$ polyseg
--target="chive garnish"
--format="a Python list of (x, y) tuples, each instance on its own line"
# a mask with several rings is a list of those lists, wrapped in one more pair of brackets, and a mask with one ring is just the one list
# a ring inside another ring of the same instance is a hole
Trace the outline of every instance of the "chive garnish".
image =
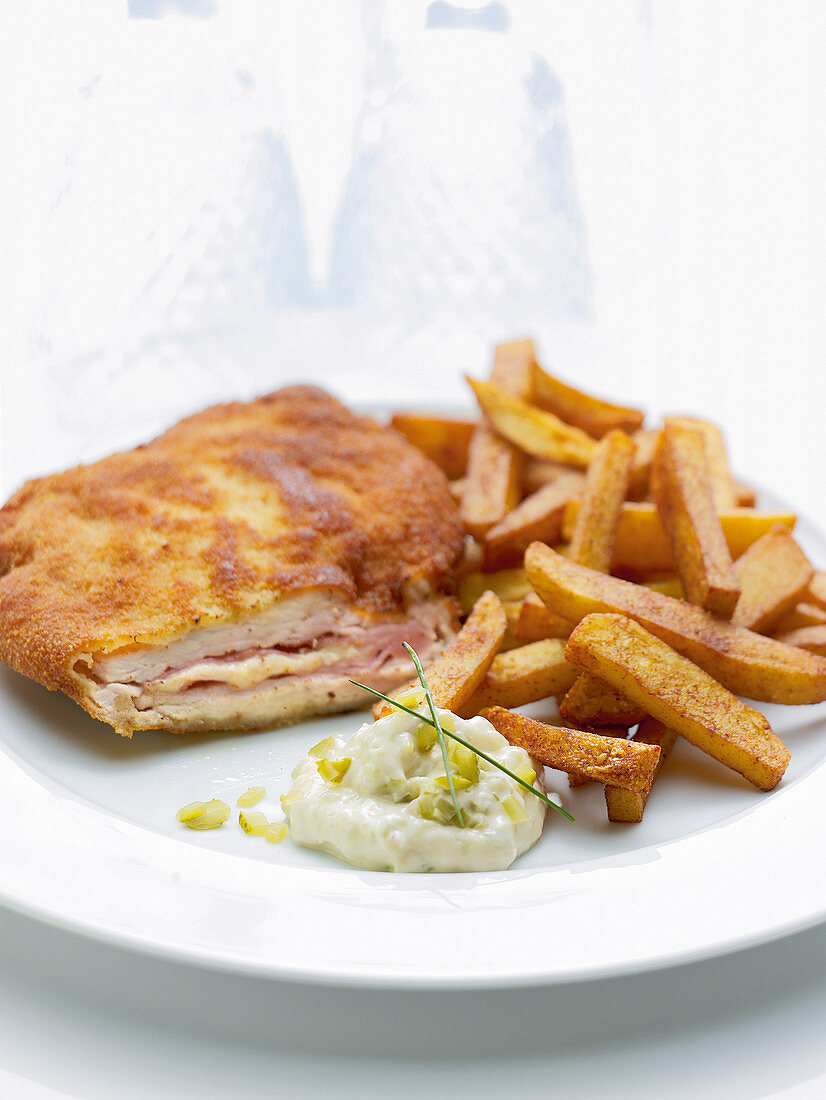
[[(446, 729), (443, 733), (472, 751), (479, 757), (506, 774), (517, 783), (540, 799), (571, 822), (575, 822), (575, 818), (567, 811), (536, 788), (522, 779), (499, 762), (454, 732)], [(351, 679), (349, 682), (436, 729), (438, 734), (440, 728), (437, 718), (436, 723), (396, 700), (374, 689)]]

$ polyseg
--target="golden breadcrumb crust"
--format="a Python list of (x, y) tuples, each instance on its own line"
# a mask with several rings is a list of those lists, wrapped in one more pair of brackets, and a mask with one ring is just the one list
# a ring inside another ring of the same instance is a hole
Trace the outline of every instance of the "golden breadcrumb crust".
[(81, 701), (81, 681), (72, 672), (76, 660), (133, 642), (168, 642), (198, 627), (248, 616), (301, 589), (340, 591), (367, 612), (402, 611), (406, 586), (420, 579), (438, 588), (446, 585), (462, 547), (461, 527), (445, 475), (398, 434), (350, 411), (320, 388), (295, 385), (249, 402), (218, 405), (183, 420), (152, 442), (96, 462), (28, 482), (0, 510), (0, 658), (20, 672)]

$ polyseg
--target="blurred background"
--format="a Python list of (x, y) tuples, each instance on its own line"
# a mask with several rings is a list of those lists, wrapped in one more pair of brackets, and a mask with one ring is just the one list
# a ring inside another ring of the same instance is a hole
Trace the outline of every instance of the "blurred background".
[(578, 385), (652, 411), (695, 411), (725, 425), (735, 470), (782, 494), (804, 511), (826, 521), (818, 471), (826, 332), (825, 103), (826, 6), (813, 2), (597, 0), (395, 0), (131, 0), (119, 3), (75, 2), (6, 6), (0, 38), (0, 162), (3, 166), (0, 397), (4, 494), (32, 475), (147, 439), (182, 415), (210, 403), (265, 392), (289, 381), (313, 379), (353, 403), (471, 407), (462, 373), (484, 374), (496, 341), (533, 334), (545, 366)]

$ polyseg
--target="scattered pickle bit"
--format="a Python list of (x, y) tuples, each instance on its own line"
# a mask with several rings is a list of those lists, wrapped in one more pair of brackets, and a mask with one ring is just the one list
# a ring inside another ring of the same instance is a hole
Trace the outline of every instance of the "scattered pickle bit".
[[(465, 790), (473, 785), (473, 781), (461, 775), (453, 775), (453, 781), (454, 789), (458, 791)], [(435, 778), (435, 783), (440, 787), (447, 790), (449, 789), (449, 783), (447, 775), (440, 775)]]
[(454, 742), (450, 747), (449, 754), (461, 777), (471, 784), (478, 782), (479, 774), (478, 758), (475, 752)]
[(408, 692), (398, 697), (398, 702), (409, 708), (414, 709), (420, 705), (424, 700), (424, 692), (420, 689), (415, 689)]
[[(182, 822), (192, 829), (203, 830), (218, 828), (226, 822), (230, 814), (230, 809), (229, 805), (220, 800), (212, 800), (201, 804), (203, 808), (201, 812), (188, 817)], [(193, 803), (179, 811), (179, 816), (184, 810), (189, 811), (197, 804)]]
[(332, 747), (334, 740), (333, 736), (328, 736), (317, 743), (308, 750), (308, 755), (318, 758), (319, 757), (323, 757), (327, 750)]
[(290, 806), (304, 797), (303, 792), (297, 789), (280, 796), (280, 802), (282, 809), (287, 810)]
[(284, 840), (287, 835), (288, 829), (286, 822), (279, 822), (281, 823), (271, 822), (268, 827), (265, 834), (265, 838), (268, 842), (275, 843), (279, 843)]
[(513, 795), (509, 795), (500, 802), (503, 809), (512, 822), (517, 823), (529, 820), (529, 816), (520, 800)]
[(434, 727), (424, 723), (420, 723), (417, 730), (417, 738), (418, 746), (421, 752), (428, 752), (433, 746), (437, 739), (437, 732)]
[(261, 786), (250, 786), (237, 800), (237, 806), (250, 807), (254, 805), (262, 799), (266, 793), (266, 789)]
[(239, 824), (246, 834), (253, 835), (265, 835), (270, 824), (265, 814), (261, 812), (257, 812), (245, 813), (241, 810), (238, 817)]
[(450, 714), (440, 716), (439, 721), (443, 731), (454, 732), (456, 731), (455, 718)]
[(324, 779), (333, 784), (339, 783), (347, 772), (352, 762), (351, 758), (345, 758), (337, 761), (324, 758), (317, 762), (317, 768), (319, 773)]
[(531, 768), (525, 767), (525, 768), (514, 770), (514, 773), (524, 782), (531, 785), (536, 781), (536, 772)]
[(186, 805), (179, 809), (176, 815), (177, 820), (185, 824), (196, 818), (201, 816), (206, 810), (206, 803), (202, 801), (195, 801)]

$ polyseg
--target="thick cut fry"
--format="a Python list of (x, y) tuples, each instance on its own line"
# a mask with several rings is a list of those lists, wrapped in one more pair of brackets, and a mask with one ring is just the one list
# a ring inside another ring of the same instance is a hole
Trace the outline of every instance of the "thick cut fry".
[(525, 499), (499, 523), (483, 537), (483, 569), (496, 570), (522, 561), (525, 549), (534, 540), (553, 543), (559, 540), (565, 509), (569, 502), (582, 492), (584, 479), (580, 473), (569, 472)]
[(809, 585), (807, 600), (826, 611), (826, 572), (820, 571), (816, 571)]
[(715, 506), (703, 433), (668, 418), (656, 449), (652, 466), (651, 487), (657, 509), (670, 542), (672, 553), (689, 601), (724, 618), (731, 618), (740, 593), (740, 587)]
[(535, 542), (525, 554), (526, 573), (535, 591), (553, 611), (576, 623), (593, 612), (619, 612), (632, 618), (717, 679), (733, 693), (761, 701), (792, 704), (814, 703), (826, 699), (826, 660), (716, 618), (702, 609), (631, 583), (590, 570), (569, 561), (543, 544)]
[(776, 637), (794, 630), (817, 626), (826, 625), (826, 611), (811, 603), (801, 602), (785, 614), (774, 624), (771, 632)]
[(537, 404), (569, 424), (576, 426), (594, 438), (600, 439), (611, 430), (618, 429), (631, 433), (641, 427), (644, 419), (643, 411), (612, 404), (578, 390), (562, 382), (537, 365), (535, 369), (535, 400)]
[(502, 601), (514, 601), (521, 600), (532, 592), (523, 567), (488, 573), (475, 571), (467, 574), (460, 582), (457, 595), (463, 612), (468, 615), (482, 594), (487, 590), (494, 592)]
[(771, 790), (782, 778), (790, 757), (789, 751), (762, 714), (740, 700), (709, 675), (631, 619), (618, 614), (594, 614), (586, 617), (573, 632), (565, 648), (568, 660), (606, 681), (668, 727), (675, 730), (697, 747), (744, 777), (761, 790)]
[(547, 639), (567, 638), (575, 625), (552, 612), (532, 591), (523, 599), (518, 622), (515, 628), (515, 636), (525, 642)]
[[(569, 787), (573, 790), (580, 789), (586, 786), (592, 785), (595, 781), (578, 772), (572, 772), (568, 774)], [(614, 728), (604, 727), (597, 730), (589, 730), (587, 729), (583, 732), (598, 732), (601, 736), (610, 737), (616, 737), (625, 741), (628, 737), (628, 730), (620, 727)], [(564, 724), (570, 728), (578, 729), (578, 727), (572, 724), (566, 723)], [(631, 792), (624, 792), (634, 797), (637, 797)], [(618, 790), (622, 788), (615, 788)]]
[[(499, 598), (492, 592), (485, 592), (479, 599), (470, 615), (457, 635), (426, 670), (428, 682), (435, 704), (439, 707), (456, 712), (476, 691), (484, 679), (493, 660), (501, 645), (508, 626), (506, 615)], [(378, 718), (393, 712), (391, 704), (379, 700), (373, 707), (374, 717)], [(415, 681), (393, 693), (394, 697), (401, 696), (419, 684)]]
[(734, 567), (741, 586), (741, 594), (732, 617), (732, 623), (766, 634), (784, 613), (791, 610), (805, 594), (814, 571), (812, 566), (786, 527), (778, 524), (751, 546), (735, 563)]
[(585, 468), (592, 457), (596, 444), (592, 438), (577, 428), (567, 424), (555, 416), (520, 399), (493, 383), (468, 379), (480, 405), (498, 432), (526, 453), (542, 458), (547, 458)]
[(793, 630), (777, 636), (778, 640), (786, 644), (794, 646), (820, 657), (826, 657), (826, 626), (820, 625)]
[(508, 625), (500, 647), (500, 653), (523, 646), (523, 641), (516, 636), (515, 629), (519, 619), (522, 601), (520, 600), (511, 600), (503, 599), (501, 601)]
[(657, 746), (638, 744), (624, 739), (560, 727), (550, 726), (515, 712), (498, 707), (483, 710), (482, 715), (512, 744), (519, 746), (544, 765), (561, 771), (579, 773), (589, 779), (634, 791), (645, 791), (649, 788), (660, 754)]
[(581, 500), (568, 551), (570, 559), (602, 572), (609, 572), (618, 523), (627, 490), (631, 466), (635, 452), (635, 445), (626, 434), (618, 430), (612, 430), (602, 438), (587, 470)]
[(644, 429), (633, 434), (632, 438), (635, 444), (636, 450), (630, 473), (627, 494), (628, 499), (632, 501), (638, 501), (645, 498), (649, 490), (650, 472), (651, 465), (660, 433), (660, 429)]
[(509, 393), (527, 402), (533, 401), (535, 393), (535, 348), (531, 338), (496, 345), (494, 356), (494, 361), (490, 377), (491, 381)]
[(699, 431), (703, 437), (706, 457), (715, 508), (719, 512), (731, 510), (739, 504), (736, 489), (730, 473), (725, 444), (722, 433), (718, 426), (708, 421), (691, 417), (668, 417), (665, 424), (675, 424)]
[(469, 446), (477, 425), (474, 421), (416, 414), (398, 413), (391, 418), (391, 426), (404, 435), (411, 444), (421, 451), (445, 472), (448, 478), (455, 479), (463, 476), (467, 466)]
[(470, 444), (465, 482), (460, 512), (466, 530), (476, 538), (480, 538), (492, 527), (501, 521), (517, 504), (521, 496), (521, 473), (523, 457), (517, 449), (485, 423), (475, 431)]
[(480, 687), (460, 711), (461, 717), (469, 717), (490, 706), (513, 708), (543, 699), (567, 690), (579, 673), (564, 658), (565, 643), (560, 640), (542, 640), (496, 655)]
[[(651, 788), (646, 792), (630, 792), (617, 787), (605, 786), (605, 798), (609, 821), (627, 823), (638, 823), (642, 821), (644, 811)], [(661, 722), (649, 717), (640, 723), (640, 728), (633, 737), (634, 742), (656, 745), (660, 746), (661, 752), (652, 781), (652, 786), (673, 747), (677, 737), (676, 731), (665, 726)]]
[[(675, 572), (675, 564), (668, 539), (654, 504), (649, 502), (627, 502), (623, 505), (615, 542), (612, 569), (630, 569), (642, 574)], [(791, 513), (762, 513), (749, 509), (739, 508), (718, 516), (732, 560), (738, 558), (755, 541), (770, 530), (775, 523), (781, 523), (792, 529), (797, 518)], [(574, 500), (567, 506), (563, 522), (563, 538), (570, 539), (579, 509), (579, 501)]]
[(560, 717), (566, 722), (576, 726), (616, 728), (627, 730), (641, 722), (646, 716), (645, 710), (628, 699), (609, 684), (587, 673), (582, 673), (570, 688), (559, 706)]
[(548, 459), (526, 458), (523, 474), (523, 492), (528, 496), (560, 477), (571, 473), (573, 467)]
[(450, 492), (457, 506), (461, 506), (462, 500), (466, 485), (466, 480), (463, 476), (455, 479), (450, 482)]
[(655, 580), (644, 581), (645, 586), (652, 590), (669, 596), (676, 599), (685, 599), (684, 587), (678, 577)]

